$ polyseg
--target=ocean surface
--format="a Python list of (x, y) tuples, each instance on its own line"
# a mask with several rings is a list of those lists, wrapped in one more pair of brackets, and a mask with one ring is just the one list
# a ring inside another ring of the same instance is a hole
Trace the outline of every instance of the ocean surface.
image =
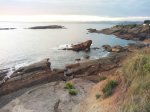
[[(105, 44), (114, 45), (122, 45), (124, 46), (134, 41), (132, 41), (119, 39), (112, 35), (98, 34), (90, 33), (85, 29), (91, 28), (102, 29), (110, 27), (116, 25), (115, 23), (30, 23), (25, 23), (5, 22), (0, 22), (0, 28), (9, 28), (13, 27), (18, 29), (10, 30), (0, 30), (0, 69), (9, 68), (14, 68), (16, 69), (22, 66), (24, 66), (38, 61), (46, 58), (50, 58), (50, 61), (52, 65), (52, 68), (60, 68), (64, 67), (65, 64), (67, 64), (75, 62), (75, 59), (79, 58), (84, 59), (82, 58), (86, 55), (90, 55), (90, 59), (95, 59), (106, 56), (108, 53), (102, 49), (96, 50), (92, 50), (89, 52), (80, 52), (68, 51), (58, 50), (67, 44), (75, 44), (90, 39), (94, 42), (93, 43), (91, 47), (100, 47)], [(39, 26), (40, 25), (44, 26), (47, 25), (61, 25), (65, 27), (67, 29), (39, 29), (35, 30), (31, 29), (23, 29), (26, 28), (35, 26)]]

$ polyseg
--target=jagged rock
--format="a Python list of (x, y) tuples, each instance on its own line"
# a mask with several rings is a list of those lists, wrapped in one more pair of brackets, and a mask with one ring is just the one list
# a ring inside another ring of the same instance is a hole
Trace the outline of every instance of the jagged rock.
[(80, 51), (85, 51), (90, 50), (90, 47), (92, 43), (92, 40), (88, 40), (79, 44), (72, 45), (71, 48), (65, 48), (61, 50), (67, 50)]

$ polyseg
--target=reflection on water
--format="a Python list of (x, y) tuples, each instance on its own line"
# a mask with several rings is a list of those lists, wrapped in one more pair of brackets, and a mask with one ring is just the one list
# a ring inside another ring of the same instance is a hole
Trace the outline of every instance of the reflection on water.
[[(127, 45), (130, 41), (119, 39), (114, 36), (110, 35), (98, 34), (89, 34), (86, 29), (91, 28), (103, 29), (104, 28), (113, 26), (115, 24), (97, 23), (5, 23), (7, 22), (3, 23), (1, 21), (0, 26), (3, 27), (11, 27), (18, 28), (15, 30), (1, 30), (0, 33), (0, 68), (10, 67), (15, 66), (17, 67), (25, 65), (36, 61), (45, 58), (50, 58), (53, 67), (61, 67), (65, 64), (75, 62), (73, 61), (77, 58), (81, 58), (88, 54), (91, 58), (92, 59), (98, 58), (106, 54), (102, 49), (98, 50), (90, 50), (92, 51), (87, 53), (83, 52), (63, 51), (56, 49), (57, 48), (61, 45), (67, 44), (76, 43), (88, 40), (89, 39), (93, 40), (92, 48), (93, 47), (99, 47), (103, 45), (103, 44), (118, 45)], [(23, 29), (25, 28), (38, 25), (55, 25), (53, 24), (65, 26), (68, 29), (43, 29), (39, 30)]]

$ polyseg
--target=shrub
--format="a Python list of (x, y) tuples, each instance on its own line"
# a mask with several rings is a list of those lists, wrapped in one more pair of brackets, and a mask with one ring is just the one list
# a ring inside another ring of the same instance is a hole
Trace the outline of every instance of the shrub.
[(106, 77), (105, 76), (101, 76), (99, 79), (99, 81), (106, 80)]
[(77, 95), (78, 93), (76, 89), (69, 89), (69, 94), (72, 95)]
[(95, 95), (96, 99), (98, 99), (102, 96), (98, 93)]
[(66, 82), (65, 87), (65, 89), (74, 89), (74, 85), (70, 82)]
[(104, 94), (105, 97), (107, 97), (111, 95), (113, 90), (117, 85), (117, 82), (113, 80), (109, 80), (111, 81), (108, 81), (106, 85), (102, 90)]

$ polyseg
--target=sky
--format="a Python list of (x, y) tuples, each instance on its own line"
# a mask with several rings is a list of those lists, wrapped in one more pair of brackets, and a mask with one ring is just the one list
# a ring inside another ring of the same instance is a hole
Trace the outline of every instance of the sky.
[[(105, 18), (111, 18), (115, 20), (126, 18), (127, 20), (131, 18), (132, 19), (136, 17), (137, 17), (137, 20), (147, 18), (149, 19), (150, 15), (150, 0), (0, 0), (0, 20), (6, 19), (5, 20), (10, 19), (17, 18), (16, 20), (22, 19), (17, 17), (21, 16), (27, 19), (29, 21), (33, 19), (33, 16), (38, 17), (39, 17), (41, 21), (45, 17), (49, 18), (50, 19), (52, 15), (56, 15), (54, 16), (58, 18), (58, 15), (62, 17), (64, 19), (69, 17), (67, 16), (71, 16), (70, 19), (75, 19), (71, 17), (74, 17), (79, 19), (79, 15), (83, 15), (82, 16), (82, 18), (92, 17), (97, 18), (96, 20)], [(72, 16), (74, 15), (76, 15), (76, 16)], [(81, 20), (81, 16), (80, 17)]]

